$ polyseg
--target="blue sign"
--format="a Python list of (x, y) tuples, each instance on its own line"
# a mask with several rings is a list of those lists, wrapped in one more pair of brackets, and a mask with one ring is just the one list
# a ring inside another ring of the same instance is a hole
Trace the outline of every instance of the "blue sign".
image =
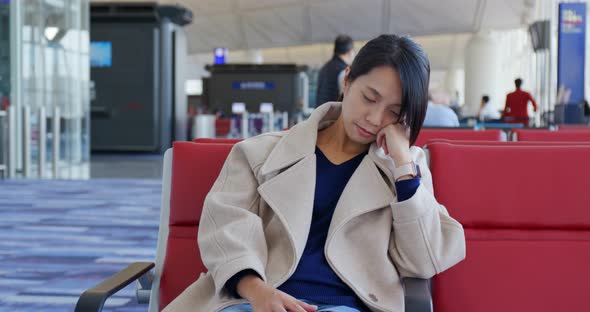
[(226, 62), (226, 58), (228, 53), (228, 49), (226, 48), (215, 48), (214, 51), (214, 64), (225, 64)]
[(577, 2), (573, 3), (559, 3), (559, 23), (558, 46), (558, 88), (563, 87), (565, 91), (571, 91), (571, 95), (567, 104), (577, 104), (584, 100), (584, 92), (585, 46), (586, 22), (586, 3), (582, 2)]
[(274, 90), (276, 86), (274, 82), (260, 81), (236, 81), (232, 82), (232, 89), (241, 90)]
[(112, 67), (112, 43), (104, 41), (98, 41), (96, 42), (90, 42), (90, 63), (91, 67)]

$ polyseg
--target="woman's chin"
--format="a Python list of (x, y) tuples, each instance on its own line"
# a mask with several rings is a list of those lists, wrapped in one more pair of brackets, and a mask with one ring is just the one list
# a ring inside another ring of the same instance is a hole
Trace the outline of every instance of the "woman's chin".
[(374, 142), (375, 142), (375, 138), (369, 138), (358, 135), (351, 137), (351, 141), (352, 141), (358, 144), (366, 145), (371, 144)]

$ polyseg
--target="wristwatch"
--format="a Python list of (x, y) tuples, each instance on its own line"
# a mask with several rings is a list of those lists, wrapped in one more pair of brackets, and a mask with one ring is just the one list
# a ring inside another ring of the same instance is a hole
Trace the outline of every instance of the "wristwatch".
[(421, 174), (419, 166), (412, 161), (412, 162), (396, 167), (393, 173), (394, 180), (397, 182), (398, 179), (404, 176), (412, 176), (412, 178), (421, 177)]

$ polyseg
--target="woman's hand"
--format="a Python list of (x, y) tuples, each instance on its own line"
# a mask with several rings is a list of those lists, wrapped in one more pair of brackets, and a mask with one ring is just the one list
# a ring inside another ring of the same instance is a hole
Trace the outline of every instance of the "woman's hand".
[(247, 299), (252, 307), (253, 312), (313, 312), (317, 310), (317, 306), (310, 305), (296, 299), (287, 294), (268, 285), (257, 276), (245, 276), (238, 284), (237, 289), (238, 292), (243, 298)]
[(391, 124), (383, 128), (378, 132), (376, 142), (378, 147), (383, 148), (384, 152), (392, 158), (396, 167), (412, 162), (410, 151), (409, 137), (407, 128), (400, 123)]

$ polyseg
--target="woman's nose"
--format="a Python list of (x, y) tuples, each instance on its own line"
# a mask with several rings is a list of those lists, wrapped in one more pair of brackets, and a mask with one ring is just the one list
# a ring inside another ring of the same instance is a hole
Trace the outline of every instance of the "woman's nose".
[(367, 116), (367, 121), (373, 125), (373, 126), (378, 127), (380, 126), (382, 122), (383, 114), (380, 110), (371, 110)]

